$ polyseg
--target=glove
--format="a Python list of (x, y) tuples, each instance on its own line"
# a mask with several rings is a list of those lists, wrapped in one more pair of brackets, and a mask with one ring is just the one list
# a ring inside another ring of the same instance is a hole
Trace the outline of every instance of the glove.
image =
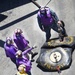
[(32, 48), (35, 49), (33, 48), (37, 48), (37, 46), (33, 46)]

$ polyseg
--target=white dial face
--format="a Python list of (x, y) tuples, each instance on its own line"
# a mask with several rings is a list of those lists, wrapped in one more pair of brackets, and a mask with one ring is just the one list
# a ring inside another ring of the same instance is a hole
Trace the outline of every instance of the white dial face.
[(50, 60), (53, 62), (55, 62), (55, 63), (60, 61), (61, 59), (61, 53), (57, 52), (53, 52), (50, 56)]

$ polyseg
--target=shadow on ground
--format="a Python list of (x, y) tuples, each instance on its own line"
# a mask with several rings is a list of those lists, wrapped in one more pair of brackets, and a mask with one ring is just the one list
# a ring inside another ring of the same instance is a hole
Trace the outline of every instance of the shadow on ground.
[(30, 17), (34, 15), (39, 11), (37, 10), (35, 10), (35, 11), (28, 14), (20, 18), (9, 23), (0, 27), (0, 30), (2, 30), (11, 26), (21, 21)]
[(0, 40), (0, 47), (4, 48), (2, 47), (4, 47), (4, 43), (6, 43), (4, 41)]
[(0, 22), (7, 18), (7, 16), (2, 14), (0, 14)]
[[(31, 2), (31, 0), (0, 0), (0, 13), (6, 11), (17, 7)], [(35, 1), (37, 0), (33, 0)]]

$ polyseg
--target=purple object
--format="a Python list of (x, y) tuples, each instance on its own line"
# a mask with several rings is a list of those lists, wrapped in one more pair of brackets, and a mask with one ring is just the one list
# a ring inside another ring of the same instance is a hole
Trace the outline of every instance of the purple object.
[(16, 59), (15, 54), (17, 51), (15, 46), (10, 44), (11, 45), (7, 45), (5, 42), (4, 46), (5, 52), (7, 57), (10, 57), (12, 59)]
[(23, 50), (28, 46), (28, 42), (24, 37), (22, 34), (19, 34), (17, 37), (16, 34), (14, 34), (13, 38), (15, 43), (16, 43), (17, 46), (19, 50), (25, 51)]
[(50, 9), (49, 8), (45, 8), (46, 12), (47, 10), (46, 14), (47, 12), (47, 17), (41, 14), (42, 11), (43, 12), (45, 10), (41, 10), (41, 13), (40, 11), (38, 11), (38, 15), (40, 18), (43, 25), (48, 25), (52, 24), (54, 20), (50, 13)]
[(29, 60), (28, 59), (25, 55), (26, 54), (34, 48), (30, 48), (28, 49), (23, 52), (22, 53), (22, 57), (20, 57), (16, 58), (16, 63), (18, 66), (22, 64), (26, 66), (26, 70), (27, 72), (30, 71), (31, 67), (31, 61)]

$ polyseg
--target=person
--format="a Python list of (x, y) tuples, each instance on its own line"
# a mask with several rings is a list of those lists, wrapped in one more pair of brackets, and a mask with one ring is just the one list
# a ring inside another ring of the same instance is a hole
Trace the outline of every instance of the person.
[(4, 42), (4, 47), (6, 55), (6, 56), (10, 58), (12, 62), (16, 64), (16, 58), (15, 54), (18, 50), (16, 46), (14, 46), (13, 42), (11, 38), (12, 37), (7, 37), (6, 40), (5, 44)]
[(26, 72), (29, 72), (31, 69), (31, 64), (32, 66), (31, 61), (31, 57), (27, 58), (25, 55), (30, 51), (36, 47), (31, 47), (33, 48), (29, 48), (23, 52), (21, 51), (20, 50), (16, 52), (16, 63), (18, 67), (20, 67), (18, 66), (24, 64), (22, 65), (26, 66)]
[(51, 35), (51, 28), (57, 32), (58, 32), (58, 24), (57, 26), (58, 22), (60, 24), (61, 23), (57, 16), (55, 12), (48, 7), (41, 7), (38, 12), (37, 15), (37, 19), (39, 26), (41, 30), (46, 32), (46, 41), (48, 41), (50, 39)]
[(29, 45), (29, 41), (27, 40), (26, 39), (23, 35), (22, 33), (24, 32), (20, 29), (16, 29), (14, 35), (13, 34), (13, 39), (18, 48), (18, 49), (23, 51), (27, 48), (29, 48), (28, 43)]
[(19, 65), (17, 74), (15, 75), (28, 75), (26, 71), (26, 66), (22, 64), (20, 65)]
[(68, 36), (64, 27), (65, 27), (65, 25), (63, 21), (61, 20), (60, 19), (61, 23), (59, 24), (58, 25), (59, 38), (60, 42), (61, 42), (65, 39), (63, 38)]
[[(22, 33), (24, 32), (20, 29), (16, 29), (15, 32), (14, 36), (13, 34), (13, 39), (19, 50), (23, 51), (29, 48), (30, 48), (29, 45), (29, 41), (27, 40), (26, 39), (23, 35)], [(37, 52), (34, 53), (31, 51), (28, 53), (32, 55), (32, 60), (34, 56), (38, 54)]]

